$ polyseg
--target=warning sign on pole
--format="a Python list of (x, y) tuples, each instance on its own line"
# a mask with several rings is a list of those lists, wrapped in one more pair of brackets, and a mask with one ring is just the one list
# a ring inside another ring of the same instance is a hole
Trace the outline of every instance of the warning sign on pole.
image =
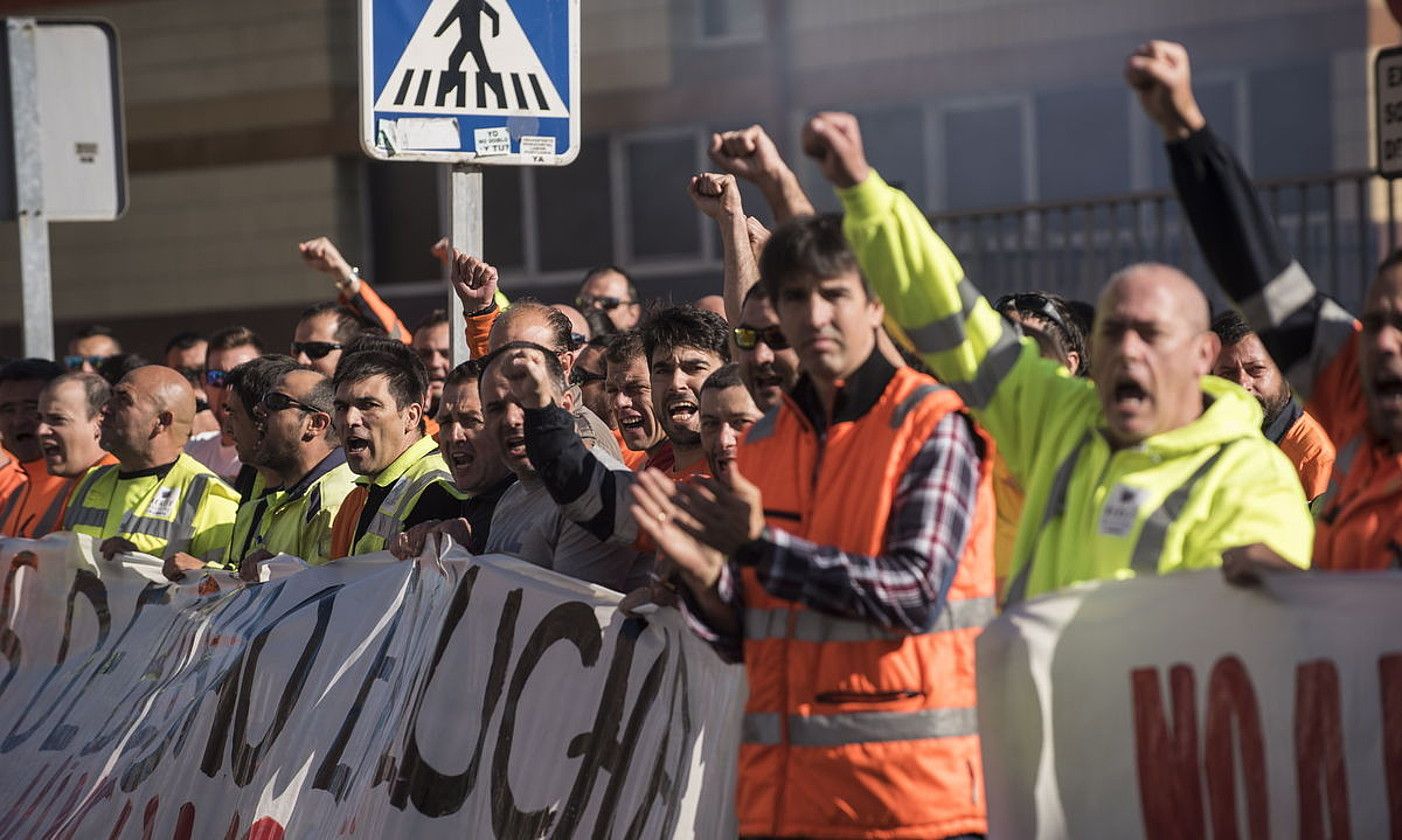
[(1393, 47), (1380, 51), (1375, 60), (1375, 100), (1377, 167), (1380, 175), (1389, 178), (1402, 177), (1402, 47)]

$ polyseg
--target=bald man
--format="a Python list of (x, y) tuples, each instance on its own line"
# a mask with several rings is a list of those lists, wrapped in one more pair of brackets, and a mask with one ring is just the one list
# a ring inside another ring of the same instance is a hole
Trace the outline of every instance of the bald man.
[(92, 469), (75, 489), (64, 518), (64, 528), (99, 539), (102, 556), (109, 560), (119, 553), (145, 553), (170, 562), (180, 554), (219, 564), (229, 543), (239, 496), (211, 471), (183, 452), (197, 408), (194, 390), (179, 372), (163, 366), (149, 365), (130, 372), (117, 383), (102, 410), (98, 436), (102, 448), (117, 458), (118, 464)]
[[(583, 315), (576, 308), (566, 304), (551, 304), (553, 308), (566, 316), (571, 324), (572, 334), (574, 338), (574, 344), (581, 345), (592, 338), (592, 330)], [(576, 351), (581, 347), (574, 347)]]
[(1209, 375), (1220, 344), (1209, 328), (1208, 303), (1194, 282), (1177, 269), (1161, 264), (1135, 264), (1113, 275), (1099, 301), (1091, 346), (1093, 382), (1068, 376), (991, 307), (965, 276), (958, 261), (910, 199), (884, 182), (866, 163), (857, 120), (847, 113), (822, 113), (803, 129), (803, 147), (837, 188), (845, 210), (844, 231), (888, 313), (941, 381), (958, 393), (991, 435), (1027, 495), (1004, 596), (1009, 604), (1082, 581), (1123, 578), (1226, 565), (1228, 580), (1250, 584), (1261, 568), (1308, 567), (1314, 528), (1300, 484), (1288, 459), (1261, 434), (1262, 408), (1238, 386)]

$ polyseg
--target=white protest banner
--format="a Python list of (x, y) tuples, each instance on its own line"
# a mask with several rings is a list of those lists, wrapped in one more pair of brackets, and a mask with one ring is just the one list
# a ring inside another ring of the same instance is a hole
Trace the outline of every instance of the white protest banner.
[(992, 837), (1012, 838), (1399, 837), (1402, 825), (1402, 573), (1274, 574), (1255, 589), (1233, 588), (1213, 570), (1078, 587), (1026, 603), (1002, 615), (986, 629), (977, 644), (979, 711)]
[(305, 837), (713, 837), (734, 833), (733, 798), (738, 727), (744, 700), (743, 669), (723, 664), (670, 609), (632, 620), (615, 610), (619, 595), (504, 557), (473, 558), (459, 550), (398, 564), (385, 553), (349, 559), (248, 587), (221, 573), (174, 585), (164, 580), (154, 558), (114, 564), (94, 557), (92, 540), (60, 533), (39, 541), (1, 540), (0, 660), (0, 840), (16, 837), (300, 838)]

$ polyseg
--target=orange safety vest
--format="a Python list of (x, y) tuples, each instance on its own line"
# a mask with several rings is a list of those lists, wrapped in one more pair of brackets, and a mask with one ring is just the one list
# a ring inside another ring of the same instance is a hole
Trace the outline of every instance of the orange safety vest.
[[(830, 837), (925, 838), (986, 832), (980, 747), (977, 731), (974, 639), (994, 612), (993, 538), (994, 508), (988, 460), (985, 456), (967, 546), (947, 595), (947, 605), (930, 632), (911, 635), (858, 620), (833, 617), (769, 595), (752, 569), (743, 569), (744, 653), (750, 690), (742, 736), (738, 805), (741, 834)], [(738, 451), (738, 467), (762, 491), (767, 524), (813, 542), (868, 556), (881, 553), (898, 481), (942, 418), (965, 407), (953, 391), (909, 368), (898, 368), (871, 410), (854, 420), (834, 423), (821, 443), (804, 414), (789, 397), (751, 429)]]
[(1358, 326), (1335, 357), (1318, 373), (1307, 411), (1314, 416), (1335, 443), (1337, 452), (1327, 491), (1312, 504), (1316, 512), (1316, 531), (1312, 567), (1324, 570), (1372, 570), (1402, 567), (1402, 455), (1392, 452), (1388, 444), (1374, 437), (1369, 428), (1363, 387), (1358, 367)]
[[(70, 478), (50, 475), (46, 463), (42, 458), (21, 466), (30, 477), (23, 489), (10, 499), (0, 503), (0, 535), (37, 539), (62, 528), (63, 518), (70, 496), (85, 474)], [(108, 452), (91, 467), (105, 466), (117, 463), (117, 459)]]

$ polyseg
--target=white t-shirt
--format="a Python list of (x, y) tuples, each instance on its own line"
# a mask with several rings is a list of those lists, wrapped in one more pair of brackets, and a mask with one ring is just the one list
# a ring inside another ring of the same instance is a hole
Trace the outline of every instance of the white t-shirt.
[(185, 452), (226, 481), (232, 484), (239, 474), (242, 465), (234, 447), (221, 445), (221, 432), (216, 430), (193, 435), (187, 443)]

